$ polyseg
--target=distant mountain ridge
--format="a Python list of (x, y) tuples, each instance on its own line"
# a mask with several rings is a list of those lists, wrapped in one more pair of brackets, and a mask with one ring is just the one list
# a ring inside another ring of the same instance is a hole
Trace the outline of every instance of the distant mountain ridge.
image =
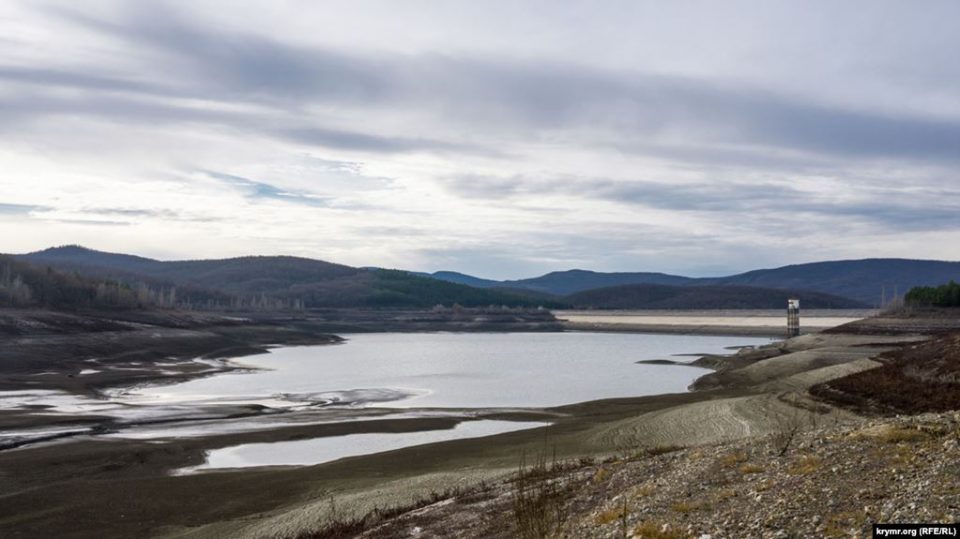
[[(778, 268), (760, 269), (724, 277), (694, 278), (660, 273), (638, 272), (605, 273), (579, 270), (549, 273), (539, 277), (517, 280), (493, 281), (457, 273), (461, 282), (471, 278), (483, 282), (486, 288), (502, 288), (525, 289), (562, 296), (603, 287), (626, 285), (648, 284), (679, 286), (730, 285), (820, 292), (848, 298), (870, 306), (878, 306), (906, 293), (913, 286), (933, 286), (960, 279), (960, 262), (885, 258), (872, 259), (829, 261), (790, 265)], [(442, 280), (446, 272), (438, 272), (430, 275)]]
[[(671, 288), (672, 304), (710, 304), (720, 308), (758, 308), (780, 293), (793, 292), (800, 296), (804, 306), (826, 305), (855, 307), (880, 305), (882, 300), (906, 293), (912, 286), (930, 286), (960, 279), (960, 262), (895, 259), (874, 259), (819, 262), (756, 270), (726, 277), (696, 278), (652, 272), (625, 272), (607, 273), (578, 269), (554, 272), (534, 278), (499, 281), (446, 270), (430, 274), (373, 268), (359, 268), (312, 259), (287, 256), (250, 256), (216, 260), (162, 261), (138, 256), (104, 252), (77, 246), (66, 246), (15, 256), (19, 260), (99, 279), (108, 279), (166, 289), (172, 286), (191, 288), (196, 294), (205, 290), (237, 297), (268, 297), (283, 301), (302, 301), (306, 307), (431, 307), (438, 304), (472, 306), (496, 305), (557, 308), (594, 305), (603, 309), (631, 297), (634, 305), (648, 305), (652, 290), (617, 288), (644, 284)], [(609, 294), (627, 294), (623, 300)]]
[(311, 259), (288, 256), (251, 256), (213, 260), (161, 261), (142, 257), (98, 251), (78, 246), (64, 246), (16, 256), (17, 260), (95, 278), (108, 278), (131, 284), (159, 282), (199, 290), (210, 290), (240, 298), (261, 297), (287, 301), (296, 300), (306, 307), (428, 307), (459, 304), (465, 307), (499, 305), (514, 307), (563, 306), (559, 301), (536, 299), (491, 289), (483, 289), (414, 275), (401, 271), (358, 268)]
[(583, 291), (563, 297), (564, 301), (582, 308), (611, 309), (662, 310), (757, 309), (780, 309), (784, 307), (788, 298), (797, 297), (803, 298), (803, 305), (809, 309), (851, 309), (868, 307), (864, 303), (835, 295), (804, 290), (789, 290), (736, 285), (675, 286), (651, 284), (631, 284)]
[(533, 278), (500, 281), (481, 278), (453, 271), (439, 271), (432, 273), (419, 273), (433, 278), (466, 284), (477, 287), (486, 288), (523, 289), (559, 296), (562, 296), (592, 289), (629, 284), (649, 284), (682, 285), (694, 280), (690, 278), (660, 273), (634, 272), (603, 273), (580, 269), (574, 269), (563, 271), (557, 271)]

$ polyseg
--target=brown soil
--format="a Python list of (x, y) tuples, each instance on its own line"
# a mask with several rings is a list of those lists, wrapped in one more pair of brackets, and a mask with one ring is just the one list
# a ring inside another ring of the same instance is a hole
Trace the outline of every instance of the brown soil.
[(960, 409), (960, 332), (939, 337), (931, 341), (902, 348), (879, 355), (876, 359), (883, 364), (879, 367), (840, 378), (812, 387), (811, 393), (827, 401), (850, 407), (866, 413), (911, 414), (946, 411)]

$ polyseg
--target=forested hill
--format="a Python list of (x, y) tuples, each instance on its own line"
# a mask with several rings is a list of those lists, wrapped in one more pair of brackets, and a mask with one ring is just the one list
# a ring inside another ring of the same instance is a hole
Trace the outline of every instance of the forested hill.
[(500, 291), (481, 289), (414, 275), (401, 271), (356, 268), (317, 260), (286, 256), (251, 256), (218, 260), (162, 261), (127, 255), (101, 252), (77, 246), (65, 246), (17, 256), (18, 260), (98, 279), (112, 279), (133, 287), (143, 283), (166, 283), (174, 286), (209, 291), (230, 298), (212, 307), (228, 308), (239, 301), (240, 306), (279, 305), (302, 307), (432, 307), (436, 305), (474, 307), (500, 305), (512, 307), (565, 306), (561, 301), (527, 297)]
[(9, 256), (0, 255), (0, 307), (40, 307), (56, 309), (130, 309), (164, 307), (175, 307), (191, 301), (202, 304), (214, 301), (224, 301), (226, 297), (222, 294), (207, 291), (185, 290), (178, 295), (175, 286), (149, 286), (145, 283), (134, 286), (114, 280), (87, 277), (74, 273), (61, 272), (48, 267), (42, 267), (17, 260)]
[(877, 259), (829, 261), (786, 266), (778, 268), (757, 270), (727, 277), (709, 280), (716, 284), (732, 284), (763, 287), (805, 289), (843, 296), (876, 306), (897, 296), (901, 296), (914, 286), (936, 286), (953, 280), (960, 281), (960, 262), (929, 260), (888, 259)]
[(786, 300), (791, 297), (801, 297), (803, 308), (812, 309), (861, 308), (868, 306), (860, 302), (833, 295), (811, 291), (774, 289), (732, 285), (675, 286), (646, 284), (609, 287), (585, 291), (564, 297), (563, 300), (580, 308), (613, 309), (648, 309), (677, 310), (706, 309), (782, 309), (786, 304)]
[(819, 292), (845, 297), (873, 306), (879, 306), (917, 286), (936, 286), (953, 280), (960, 281), (960, 262), (927, 260), (889, 259), (864, 259), (817, 262), (793, 265), (769, 269), (760, 269), (730, 276), (695, 278), (660, 273), (642, 272), (605, 273), (582, 270), (552, 272), (539, 277), (518, 280), (494, 281), (452, 272), (438, 272), (431, 274), (434, 278), (466, 283), (489, 288), (524, 289), (561, 296), (603, 287), (633, 284), (652, 284), (678, 286), (733, 285)]

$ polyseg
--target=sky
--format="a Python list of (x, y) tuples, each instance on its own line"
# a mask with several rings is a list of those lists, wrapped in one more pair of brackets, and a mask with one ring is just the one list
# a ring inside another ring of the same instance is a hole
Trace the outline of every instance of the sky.
[(67, 243), (164, 259), (217, 258), (251, 254), (292, 254), (352, 265), (459, 271), (490, 278), (521, 278), (574, 267), (604, 271), (652, 271), (707, 276), (820, 260), (877, 257), (960, 259), (960, 4), (953, 1), (583, 1), (203, 1), (5, 1), (0, 4), (0, 252), (26, 252)]

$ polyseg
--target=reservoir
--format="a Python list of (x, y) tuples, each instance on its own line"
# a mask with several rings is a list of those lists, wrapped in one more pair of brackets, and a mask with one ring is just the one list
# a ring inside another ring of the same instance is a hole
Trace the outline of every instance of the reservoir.
[(144, 387), (125, 392), (121, 399), (129, 404), (254, 402), (273, 407), (313, 405), (334, 405), (436, 408), (547, 407), (599, 399), (682, 392), (707, 370), (683, 365), (645, 365), (636, 361), (655, 359), (692, 361), (697, 354), (732, 354), (731, 347), (757, 345), (771, 342), (765, 338), (569, 332), (559, 333), (391, 333), (346, 335), (346, 343), (334, 345), (274, 348), (269, 354), (241, 358), (238, 362), (259, 370), (224, 374), (173, 385)]

